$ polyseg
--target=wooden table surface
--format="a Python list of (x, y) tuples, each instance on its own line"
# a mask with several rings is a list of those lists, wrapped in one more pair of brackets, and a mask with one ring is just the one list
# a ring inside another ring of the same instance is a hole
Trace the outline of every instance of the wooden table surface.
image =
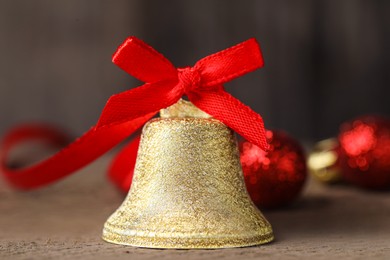
[(276, 238), (275, 242), (267, 245), (245, 248), (214, 250), (167, 250), (145, 249), (122, 246), (106, 243), (100, 238), (102, 227), (106, 219), (120, 204), (125, 197), (106, 180), (104, 175), (110, 156), (106, 156), (62, 182), (37, 191), (27, 192), (18, 192), (7, 187), (2, 179), (0, 183), (0, 259), (148, 259), (207, 259), (333, 259), (337, 258), (360, 259), (390, 259), (390, 192), (370, 192), (344, 186), (336, 186), (326, 187), (309, 179), (303, 195), (292, 207), (277, 210), (262, 211), (273, 226)]

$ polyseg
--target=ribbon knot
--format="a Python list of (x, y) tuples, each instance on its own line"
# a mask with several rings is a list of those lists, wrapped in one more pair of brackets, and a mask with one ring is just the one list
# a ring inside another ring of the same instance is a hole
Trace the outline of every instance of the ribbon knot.
[(201, 80), (201, 76), (197, 69), (192, 67), (187, 67), (183, 68), (178, 68), (178, 75), (179, 83), (182, 87), (185, 93), (187, 94), (192, 91), (196, 91), (200, 86)]
[[(111, 96), (104, 108), (97, 124), (82, 136), (65, 148), (50, 158), (32, 166), (19, 169), (10, 168), (7, 164), (6, 157), (13, 144), (17, 143), (26, 138), (24, 130), (17, 135), (11, 134), (4, 139), (1, 161), (2, 171), (10, 183), (19, 188), (29, 189), (38, 187), (55, 181), (74, 172), (94, 160), (128, 137), (141, 127), (160, 110), (174, 104), (185, 94), (192, 103), (205, 112), (224, 123), (247, 140), (264, 150), (268, 149), (263, 121), (259, 115), (224, 90), (223, 84), (263, 66), (263, 61), (259, 45), (254, 38), (199, 60), (194, 66), (176, 69), (164, 56), (142, 41), (134, 37), (129, 37), (118, 49), (113, 56), (113, 62), (128, 73), (146, 83), (142, 86)], [(132, 154), (132, 143), (115, 158), (110, 176), (120, 187), (125, 187), (124, 183), (131, 179), (131, 167), (128, 163), (128, 159)], [(52, 141), (59, 135), (44, 135)]]

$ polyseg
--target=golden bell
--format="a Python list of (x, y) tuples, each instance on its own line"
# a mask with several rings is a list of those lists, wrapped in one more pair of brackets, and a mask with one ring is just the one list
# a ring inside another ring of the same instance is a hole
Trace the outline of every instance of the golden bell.
[(189, 102), (181, 100), (176, 104), (160, 112), (161, 118), (153, 119), (145, 125), (143, 130), (131, 188), (124, 202), (106, 221), (103, 231), (103, 239), (111, 243), (152, 248), (178, 248), (182, 249), (201, 248), (222, 248), (252, 246), (273, 241), (273, 232), (269, 223), (251, 201), (245, 186), (235, 137), (232, 131), (222, 123), (196, 108)]

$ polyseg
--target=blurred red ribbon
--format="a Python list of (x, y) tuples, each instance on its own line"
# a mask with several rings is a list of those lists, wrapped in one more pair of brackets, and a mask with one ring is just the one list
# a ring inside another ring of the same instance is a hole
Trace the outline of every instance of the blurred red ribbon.
[[(62, 150), (48, 159), (29, 167), (15, 169), (8, 165), (9, 152), (18, 143), (36, 138), (43, 139), (50, 143), (58, 143), (63, 141), (60, 131), (40, 126), (26, 126), (12, 130), (4, 138), (1, 151), (1, 163), (2, 171), (7, 180), (14, 186), (21, 189), (31, 189), (46, 185), (66, 176), (91, 162), (128, 137), (143, 125), (163, 108), (170, 106), (177, 102), (183, 95), (187, 95), (190, 101), (199, 108), (230, 127), (247, 140), (265, 150), (268, 149), (263, 121), (260, 116), (225, 91), (222, 84), (263, 66), (263, 61), (259, 45), (254, 38), (199, 60), (193, 67), (175, 68), (164, 56), (142, 41), (134, 37), (129, 37), (118, 49), (113, 56), (113, 62), (129, 74), (146, 83), (139, 87), (111, 96), (106, 105), (97, 124), (82, 136)], [(127, 162), (128, 156), (135, 156), (133, 147), (138, 145), (138, 141), (134, 141), (115, 158), (110, 174), (111, 179), (123, 189), (128, 188), (126, 177), (131, 169)]]

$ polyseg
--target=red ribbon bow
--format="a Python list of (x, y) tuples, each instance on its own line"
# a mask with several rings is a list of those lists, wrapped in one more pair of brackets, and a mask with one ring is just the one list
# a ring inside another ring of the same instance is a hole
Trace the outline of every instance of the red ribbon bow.
[[(229, 94), (224, 91), (222, 84), (263, 66), (263, 60), (259, 46), (255, 39), (251, 39), (200, 60), (192, 67), (176, 68), (162, 55), (140, 40), (134, 37), (130, 37), (120, 46), (113, 56), (113, 62), (128, 73), (146, 83), (138, 88), (132, 89), (113, 96), (109, 99), (96, 126), (65, 148), (50, 158), (31, 167), (20, 169), (12, 169), (7, 166), (7, 155), (12, 146), (24, 140), (37, 136), (41, 138), (38, 128), (22, 129), (12, 132), (5, 137), (3, 144), (2, 171), (11, 184), (19, 188), (28, 189), (45, 185), (55, 181), (69, 174), (86, 165), (113, 147), (133, 133), (162, 109), (172, 105), (178, 101), (183, 95), (187, 95), (190, 101), (199, 108), (225, 124), (249, 141), (266, 150), (268, 146), (265, 136), (265, 131), (262, 118), (256, 113)], [(115, 173), (111, 173), (111, 178), (124, 188), (123, 179), (130, 169), (126, 164), (126, 156), (135, 156), (130, 154), (134, 143), (122, 151), (115, 161)], [(54, 130), (50, 130), (47, 139), (52, 142), (60, 135)], [(118, 179), (114, 176), (123, 176)], [(35, 133), (30, 136), (31, 131)]]

